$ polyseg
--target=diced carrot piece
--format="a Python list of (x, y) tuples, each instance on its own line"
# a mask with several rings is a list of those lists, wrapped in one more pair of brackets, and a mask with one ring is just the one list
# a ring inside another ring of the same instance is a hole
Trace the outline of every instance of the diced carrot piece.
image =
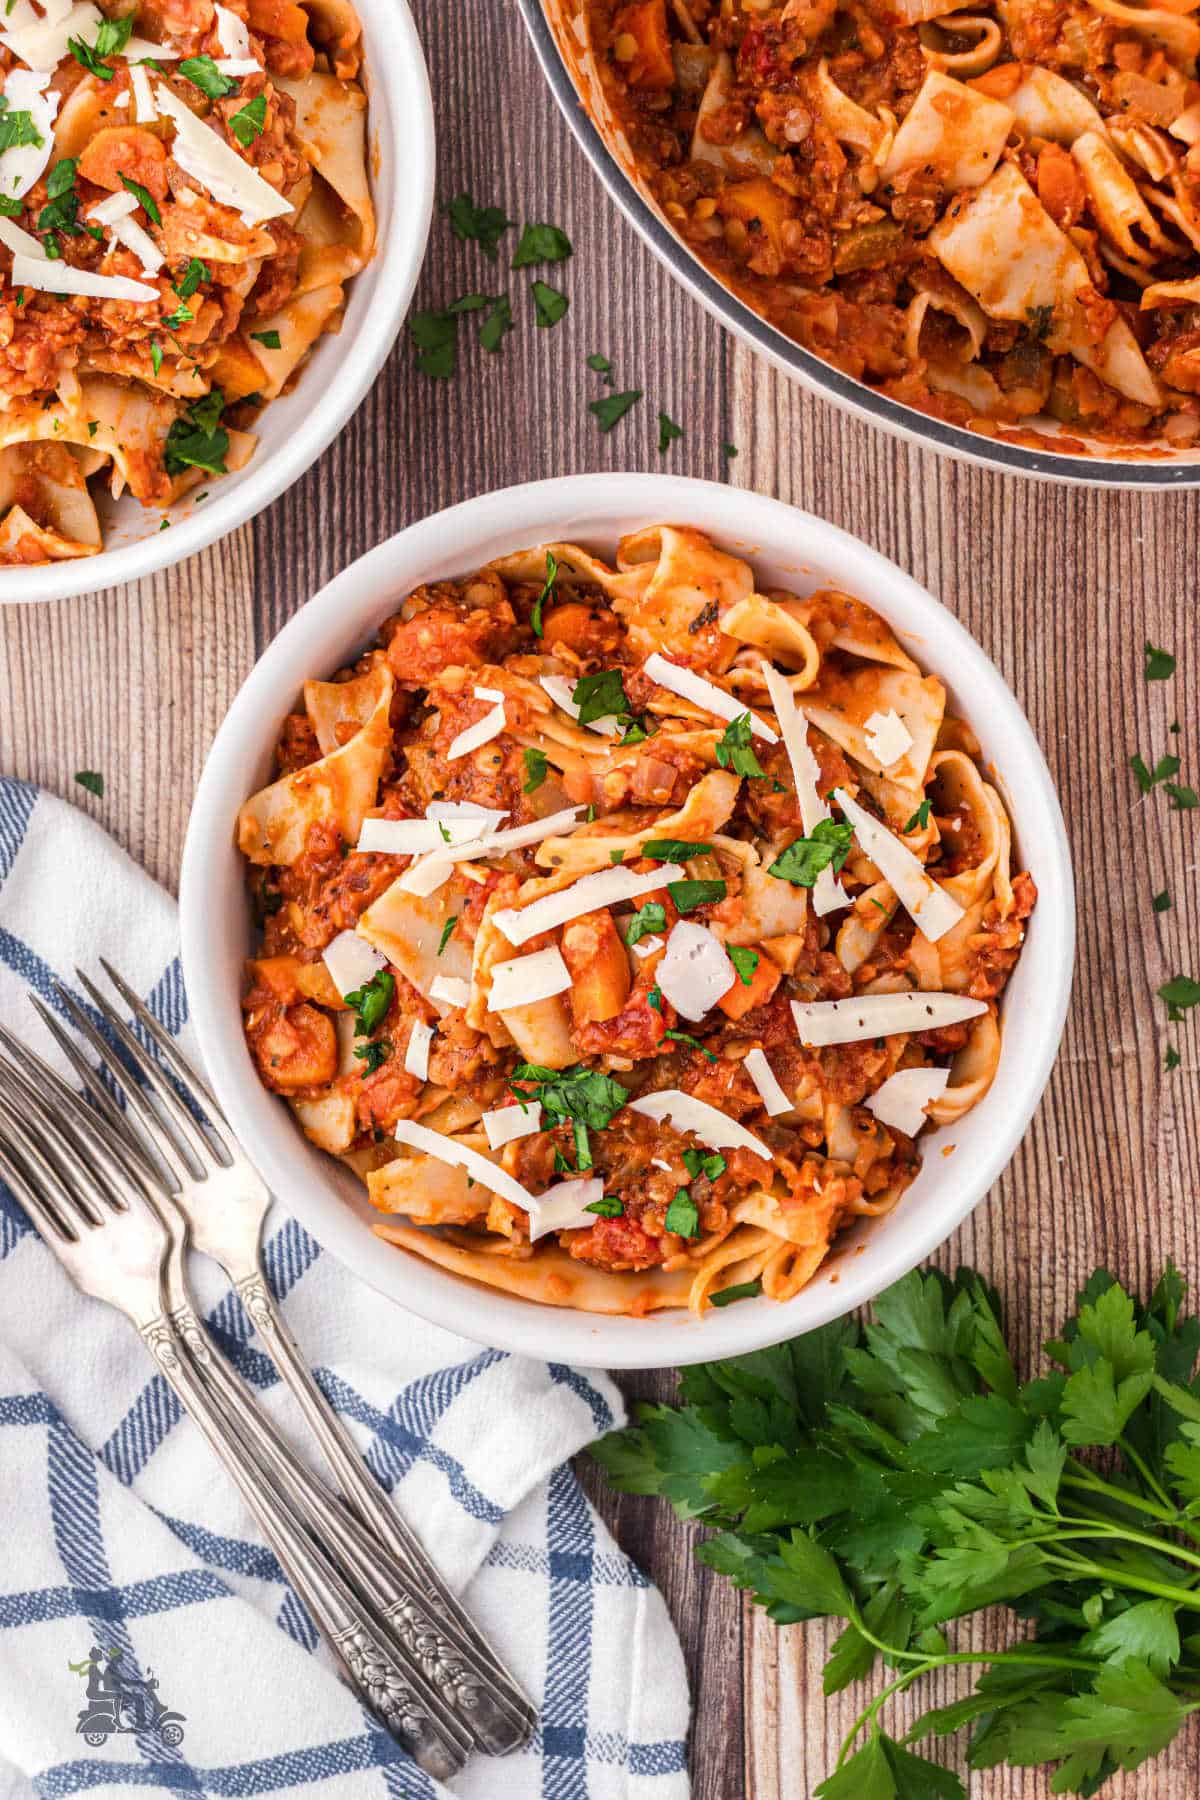
[(614, 54), (626, 81), (631, 87), (661, 90), (673, 88), (676, 78), (667, 25), (665, 0), (638, 0), (620, 11), (614, 20), (613, 35)]
[(755, 1007), (770, 1000), (781, 978), (781, 970), (770, 958), (760, 952), (758, 961), (747, 986), (739, 976), (731, 988), (716, 1004), (732, 1020), (740, 1019)]

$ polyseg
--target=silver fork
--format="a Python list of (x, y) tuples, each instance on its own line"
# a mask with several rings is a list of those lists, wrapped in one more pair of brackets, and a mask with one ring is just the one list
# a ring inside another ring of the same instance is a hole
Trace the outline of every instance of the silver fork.
[[(103, 994), (78, 970), (80, 984), (146, 1085), (141, 1087), (71, 994), (59, 985), (59, 999), (127, 1100), (126, 1116), (111, 1101), (96, 1071), (46, 1008), (34, 997), (39, 1014), (115, 1130), (127, 1137), (185, 1216), (193, 1245), (215, 1259), (232, 1281), (280, 1375), (295, 1396), (348, 1505), (369, 1530), (405, 1583), (408, 1593), (397, 1600), (393, 1621), (399, 1630), (407, 1626), (430, 1674), (478, 1744), (492, 1754), (508, 1754), (526, 1741), (537, 1723), (534, 1709), (439, 1574), (425, 1550), (370, 1475), (355, 1446), (310, 1373), (265, 1281), (260, 1258), (261, 1232), (271, 1196), (241, 1150), (206, 1083), (116, 970), (101, 958), (102, 967), (135, 1018), (154, 1041), (192, 1107), (208, 1121), (205, 1131), (166, 1075)], [(277, 1441), (276, 1451), (290, 1457), (287, 1445)]]
[(162, 1373), (229, 1472), (349, 1684), (427, 1773), (446, 1780), (461, 1767), (470, 1744), (443, 1734), (433, 1717), (441, 1709), (420, 1674), (398, 1658), (389, 1631), (350, 1585), (327, 1550), (311, 1536), (289, 1496), (270, 1484), (253, 1445), (234, 1432), (198, 1373), (187, 1346), (165, 1309), (163, 1293), (171, 1239), (140, 1181), (137, 1163), (107, 1134), (98, 1129), (87, 1110), (44, 1064), (35, 1063), (43, 1092), (11, 1060), (0, 1059), (0, 1170), (41, 1236), (80, 1290), (115, 1307), (131, 1320)]

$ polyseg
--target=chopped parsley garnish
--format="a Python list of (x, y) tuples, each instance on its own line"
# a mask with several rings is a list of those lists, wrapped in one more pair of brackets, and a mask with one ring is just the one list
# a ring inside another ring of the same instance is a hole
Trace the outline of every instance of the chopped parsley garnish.
[(1169, 1020), (1176, 1023), (1182, 1019), (1184, 1012), (1200, 1004), (1200, 983), (1189, 976), (1179, 975), (1160, 986), (1157, 991), (1159, 996), (1167, 1003)]
[(0, 194), (0, 216), (11, 217), (18, 217), (24, 209), (24, 203), (23, 199), (8, 196)]
[(391, 1055), (393, 1047), (389, 1039), (372, 1040), (354, 1048), (353, 1055), (363, 1063), (363, 1075), (373, 1074)]
[(152, 339), (150, 347), (150, 352), (153, 370), (156, 377), (160, 372), (163, 360), (162, 351), (157, 339)]
[(668, 862), (683, 862), (691, 858), (706, 854), (712, 854), (712, 844), (670, 838), (648, 840), (641, 845), (638, 853), (645, 857)]
[(186, 301), (194, 295), (202, 282), (211, 279), (211, 271), (201, 259), (193, 257), (189, 261), (183, 273), (178, 280), (173, 283), (175, 290), (182, 300)]
[(441, 957), (455, 929), (458, 922), (457, 916), (452, 916), (445, 921), (438, 944), (437, 955)]
[(225, 400), (220, 389), (215, 389), (190, 405), (184, 415), (173, 420), (164, 448), (164, 461), (168, 475), (178, 475), (187, 467), (196, 467), (214, 474), (225, 474), (227, 470), (224, 460), (229, 448), (228, 432), (219, 423)]
[(675, 1041), (699, 1052), (710, 1061), (714, 1063), (718, 1060), (716, 1055), (711, 1051), (697, 1038), (687, 1033), (672, 1029), (668, 1029), (664, 1034), (666, 1039)]
[(482, 310), (492, 304), (494, 297), (480, 292), (473, 292), (461, 296), (449, 304), (446, 311), (455, 315)]
[(718, 763), (739, 776), (766, 779), (766, 774), (751, 746), (752, 727), (750, 712), (745, 712), (730, 722), (715, 747)]
[(750, 1281), (731, 1285), (716, 1292), (710, 1293), (708, 1297), (711, 1305), (718, 1307), (723, 1307), (744, 1299), (760, 1296), (762, 1292), (762, 1280), (757, 1278)]
[(738, 450), (736, 446), (730, 442), (724, 442), (721, 447), (721, 454), (728, 460), (735, 459), (738, 455)]
[(622, 746), (644, 742), (651, 734), (642, 722), (636, 720), (626, 727), (619, 741)]
[(1149, 769), (1140, 754), (1134, 754), (1130, 759), (1130, 766), (1142, 794), (1149, 794), (1155, 786), (1177, 773), (1181, 765), (1179, 755), (1167, 754), (1160, 758), (1153, 770)]
[(154, 225), (162, 226), (161, 214), (154, 198), (145, 187), (120, 171), (120, 179), (124, 188), (134, 196)]
[(520, 269), (544, 262), (555, 262), (564, 260), (572, 256), (572, 245), (564, 232), (552, 225), (541, 223), (534, 223), (525, 225), (512, 262), (513, 269)]
[(1200, 806), (1200, 798), (1194, 789), (1189, 786), (1167, 781), (1166, 786), (1171, 811), (1190, 811)]
[(75, 773), (74, 780), (85, 789), (97, 797), (103, 797), (105, 790), (105, 781), (102, 773), (90, 770), (83, 770)]
[(645, 937), (666, 930), (666, 915), (664, 906), (660, 902), (650, 901), (641, 906), (625, 923), (624, 930), (625, 942), (631, 947)]
[(617, 1197), (605, 1195), (600, 1199), (587, 1205), (582, 1209), (586, 1212), (596, 1214), (602, 1217), (611, 1218), (623, 1216), (625, 1207)]
[(726, 945), (727, 953), (741, 983), (746, 986), (750, 987), (760, 960), (760, 953), (747, 947)]
[(521, 1063), (514, 1069), (508, 1085), (520, 1102), (538, 1101), (551, 1125), (543, 1129), (569, 1122), (573, 1125), (578, 1170), (593, 1167), (587, 1131), (604, 1129), (628, 1099), (627, 1091), (612, 1077), (581, 1064), (561, 1072), (531, 1063)]
[(642, 396), (642, 390), (627, 390), (622, 392), (609, 394), (589, 403), (588, 409), (596, 418), (602, 431), (609, 432)]
[(532, 284), (531, 291), (535, 306), (536, 325), (541, 328), (550, 328), (559, 323), (566, 314), (569, 307), (569, 299), (565, 294), (540, 280), (535, 280)]
[(598, 353), (592, 353), (585, 359), (589, 369), (605, 377), (608, 385), (612, 386), (611, 371), (612, 365), (609, 359)]
[(647, 996), (647, 1002), (650, 1007), (661, 1015), (662, 1011), (662, 997), (661, 990), (656, 984), (650, 990)]
[(1162, 913), (1171, 909), (1172, 903), (1169, 891), (1165, 889), (1154, 895), (1152, 900), (1153, 910), (1157, 913)]
[(1145, 656), (1144, 677), (1147, 682), (1167, 680), (1174, 674), (1176, 666), (1176, 658), (1169, 652), (1155, 647), (1147, 640), (1145, 644)]
[(610, 851), (610, 862), (616, 866), (624, 862), (625, 850), (623, 848)]
[(504, 337), (514, 328), (510, 302), (507, 295), (502, 295), (496, 298), (481, 326), (478, 334), (481, 347), (490, 354), (499, 350)]
[(265, 94), (259, 94), (238, 111), (230, 116), (228, 124), (241, 147), (247, 148), (261, 135), (265, 127), (267, 102)]
[(605, 670), (581, 678), (574, 688), (572, 695), (573, 704), (579, 708), (578, 723), (584, 726), (602, 718), (613, 717), (632, 721), (632, 709), (624, 688), (622, 672), (618, 670)]
[(90, 420), (87, 424), (89, 438), (94, 438), (99, 428), (99, 421), (95, 420)]
[(356, 1012), (356, 1036), (369, 1036), (385, 1018), (395, 992), (395, 979), (389, 970), (379, 970), (370, 980), (357, 989), (344, 995), (345, 1003)]
[(499, 207), (477, 206), (470, 194), (464, 191), (447, 203), (444, 209), (453, 232), (461, 241), (477, 241), (485, 254), (495, 262), (500, 237), (513, 223)]
[(68, 39), (68, 48), (77, 61), (94, 75), (103, 80), (112, 80), (113, 72), (98, 59), (123, 53), (132, 33), (134, 16), (132, 12), (116, 19), (104, 19), (100, 24), (94, 44), (89, 45), (79, 38)]
[(269, 350), (277, 350), (281, 348), (281, 340), (278, 330), (270, 329), (259, 332), (250, 333), (251, 339), (260, 343)]
[(522, 791), (527, 794), (534, 792), (542, 785), (546, 778), (548, 766), (546, 754), (539, 749), (531, 747), (523, 749), (523, 754), (526, 776)]
[[(68, 158), (57, 162), (47, 176), (48, 203), (38, 214), (38, 229), (43, 232), (57, 230), (72, 236), (79, 235), (81, 229), (77, 221), (78, 198), (75, 188), (77, 169), (77, 160)], [(53, 253), (58, 254), (57, 244)]]
[(667, 1210), (665, 1218), (665, 1226), (667, 1230), (685, 1238), (695, 1238), (699, 1232), (699, 1215), (698, 1208), (687, 1189), (680, 1187), (676, 1192)]
[(1036, 340), (1041, 341), (1046, 338), (1054, 319), (1055, 309), (1053, 305), (1042, 304), (1026, 308), (1026, 315), (1029, 322), (1029, 331)]
[(535, 635), (540, 638), (544, 637), (543, 622), (543, 608), (548, 599), (552, 598), (558, 573), (558, 562), (552, 550), (546, 550), (546, 580), (532, 608), (530, 622)]
[(835, 874), (842, 868), (849, 854), (853, 836), (852, 823), (826, 819), (818, 822), (811, 835), (794, 840), (768, 868), (769, 874), (803, 888), (812, 888), (821, 872), (830, 866)]
[(444, 311), (425, 311), (412, 314), (408, 322), (408, 329), (419, 353), (415, 359), (418, 370), (434, 379), (449, 379), (455, 374), (457, 365), (457, 321), (451, 313)]
[(45, 141), (34, 122), (32, 114), (29, 110), (5, 110), (0, 116), (0, 153), (12, 148), (26, 146), (42, 147)]
[(924, 828), (928, 825), (931, 812), (931, 800), (927, 796), (902, 828), (905, 835)]
[(194, 85), (210, 99), (215, 100), (237, 91), (238, 82), (220, 71), (212, 57), (206, 54), (184, 58), (177, 65), (178, 73)]
[(718, 1179), (727, 1169), (727, 1159), (719, 1152), (708, 1152), (689, 1147), (682, 1152), (682, 1159), (690, 1177), (694, 1180), (702, 1175), (712, 1181)]
[(686, 914), (700, 906), (716, 903), (724, 899), (727, 891), (726, 882), (722, 879), (696, 880), (682, 880), (669, 883), (667, 890), (678, 911)]
[(1164, 1057), (1164, 1072), (1171, 1072), (1180, 1066), (1181, 1058), (1175, 1046), (1168, 1046)]
[(665, 413), (660, 411), (658, 415), (659, 434), (658, 439), (658, 449), (660, 454), (665, 454), (672, 443), (682, 437), (683, 433), (681, 428)]

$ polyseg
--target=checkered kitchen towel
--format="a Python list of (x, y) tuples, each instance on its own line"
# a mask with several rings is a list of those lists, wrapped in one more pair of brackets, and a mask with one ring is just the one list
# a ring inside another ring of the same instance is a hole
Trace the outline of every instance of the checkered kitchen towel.
[[(452, 1800), (381, 1732), (340, 1681), (234, 1490), (122, 1318), (76, 1292), (0, 1185), (0, 1799), (81, 1794), (313, 1795), (323, 1800)], [(409, 1317), (353, 1279), (278, 1207), (268, 1222), (267, 1271), (292, 1326), (375, 1471), (542, 1711), (541, 1732), (528, 1750), (503, 1760), (475, 1758), (452, 1786), (464, 1800), (684, 1800), (687, 1691), (680, 1650), (661, 1598), (614, 1545), (564, 1461), (622, 1418), (620, 1398), (606, 1376), (487, 1351)], [(48, 1053), (46, 1035), (25, 997), (30, 987), (52, 1003), (50, 981), (110, 956), (170, 1030), (188, 1037), (173, 904), (83, 813), (22, 783), (0, 779), (0, 1018)], [(142, 1731), (89, 1748), (75, 1731), (94, 1654), (117, 1651), (123, 1676), (156, 1679), (158, 1701), (184, 1717), (180, 1745)], [(212, 1330), (285, 1429), (297, 1418), (241, 1308), (209, 1266), (197, 1263), (197, 1283)]]

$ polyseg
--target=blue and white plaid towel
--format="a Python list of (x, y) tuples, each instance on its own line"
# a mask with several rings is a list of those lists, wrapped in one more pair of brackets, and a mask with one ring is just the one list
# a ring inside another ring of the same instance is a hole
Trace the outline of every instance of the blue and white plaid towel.
[[(77, 1794), (313, 1795), (323, 1800), (452, 1800), (384, 1735), (341, 1683), (230, 1484), (121, 1317), (76, 1292), (0, 1185), (0, 1799)], [(564, 1463), (622, 1417), (621, 1399), (607, 1377), (485, 1350), (407, 1316), (352, 1278), (279, 1208), (268, 1221), (267, 1272), (293, 1328), (372, 1466), (542, 1711), (542, 1731), (528, 1750), (505, 1760), (475, 1758), (452, 1787), (463, 1800), (685, 1800), (687, 1691), (680, 1649), (660, 1595), (617, 1548)], [(169, 1029), (188, 1039), (173, 903), (81, 812), (22, 783), (0, 779), (0, 1018), (50, 1055), (25, 988), (51, 1001), (50, 981), (111, 956)], [(93, 1660), (105, 1669), (116, 1650), (121, 1681), (154, 1678), (159, 1702), (185, 1717), (177, 1747), (150, 1730), (131, 1731), (90, 1749), (76, 1729)], [(197, 1283), (212, 1329), (281, 1425), (295, 1434), (298, 1420), (243, 1312), (211, 1267), (197, 1263)]]

